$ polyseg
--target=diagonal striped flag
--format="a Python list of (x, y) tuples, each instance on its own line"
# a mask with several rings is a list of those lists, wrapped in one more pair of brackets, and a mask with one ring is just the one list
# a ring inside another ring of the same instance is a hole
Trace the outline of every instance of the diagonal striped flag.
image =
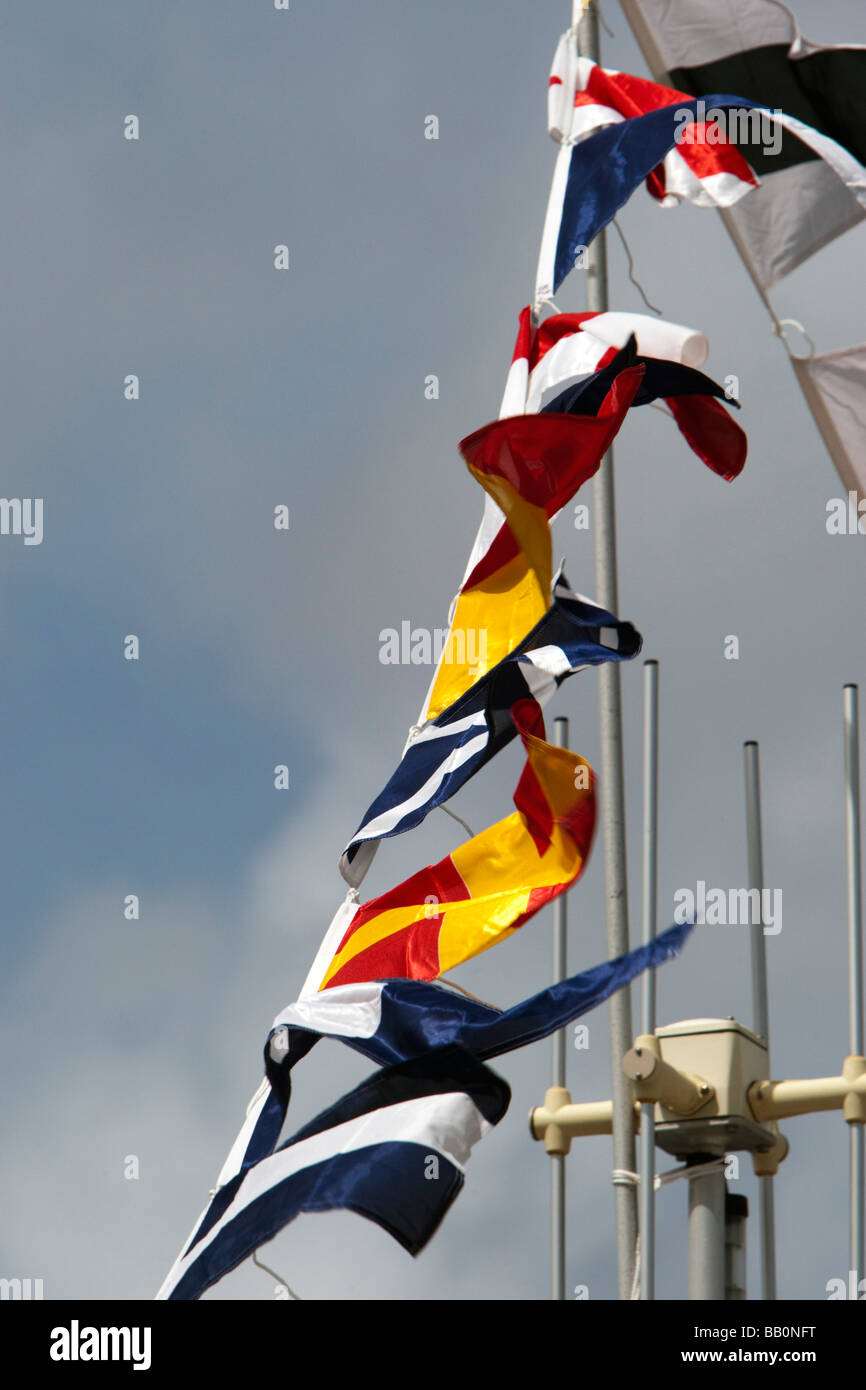
[(517, 811), (459, 846), (437, 864), (428, 866), (385, 894), (358, 907), (347, 901), (341, 906), (318, 951), (303, 990), (305, 994), (351, 982), (397, 977), (431, 980), (514, 933), (543, 906), (572, 885), (582, 872), (592, 843), (596, 811), (593, 773), (587, 762), (570, 751), (548, 744), (529, 727), (537, 711), (530, 707), (514, 706), (511, 716), (527, 751), (527, 760), (513, 800)]
[[(437, 718), (479, 679), (506, 657), (543, 617), (550, 603), (552, 566), (549, 518), (595, 473), (623, 421), (643, 375), (643, 367), (632, 366), (617, 374), (596, 415), (520, 415), (492, 422), (460, 442), (460, 450), (467, 465), (502, 514), (508, 509), (480, 559), (466, 576), (455, 603), (448, 637), (419, 722)], [(465, 656), (470, 649), (483, 656), (470, 665)]]
[(412, 735), (398, 768), (364, 816), (340, 860), (340, 871), (350, 886), (359, 887), (382, 839), (416, 828), (433, 808), (444, 803), (517, 734), (512, 714), (515, 705), (530, 713), (530, 723), (543, 731), (540, 711), (564, 679), (589, 665), (632, 659), (641, 649), (642, 639), (633, 626), (571, 591), (561, 574), (555, 582), (553, 603), (539, 623), (503, 660), (456, 700), (443, 714)]
[(465, 1165), (475, 1144), (503, 1117), (511, 1098), (508, 1084), (460, 1047), (447, 1047), (378, 1072), (299, 1131), (290, 1140), (234, 1176), (217, 1193), (157, 1294), (157, 1300), (194, 1300), (302, 1213), (349, 1209), (379, 1224), (414, 1255), (429, 1241), (465, 1182)]
[[(706, 336), (692, 329), (639, 314), (621, 312), (553, 314), (538, 324), (529, 305), (519, 315), (517, 337), (500, 410), (500, 422), (516, 416), (597, 410), (621, 367), (628, 361), (616, 357), (635, 335), (638, 357), (632, 360), (644, 371), (630, 405), (646, 403), (657, 397), (665, 399), (678, 427), (694, 452), (716, 473), (730, 480), (742, 469), (747, 449), (746, 436), (721, 403), (722, 389), (697, 371), (709, 352)], [(519, 641), (521, 624), (540, 612), (531, 592), (518, 583), (513, 564), (520, 550), (492, 490), (486, 488), (483, 516), (449, 622), (455, 641), (447, 646), (431, 682), (417, 726), (436, 719), (477, 679), (477, 671), (459, 660), (463, 651), (480, 649), (478, 609), (489, 607), (498, 619), (511, 613), (510, 639)], [(587, 388), (583, 405), (564, 395), (563, 390), (580, 378)], [(507, 438), (509, 431), (488, 426), (481, 432)], [(507, 602), (496, 603), (497, 584), (507, 592)], [(555, 515), (557, 499), (553, 493), (547, 515)], [(590, 393), (592, 375), (596, 384), (595, 394)]]

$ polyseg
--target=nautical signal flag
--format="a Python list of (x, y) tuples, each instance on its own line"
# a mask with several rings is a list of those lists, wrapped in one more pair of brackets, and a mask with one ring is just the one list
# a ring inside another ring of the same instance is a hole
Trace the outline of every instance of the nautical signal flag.
[[(302, 1213), (349, 1208), (383, 1227), (412, 1254), (417, 1254), (433, 1234), (463, 1185), (465, 1165), (473, 1147), (505, 1113), (511, 1094), (506, 1083), (483, 1064), (490, 1059), (538, 1041), (599, 1005), (647, 968), (655, 968), (678, 955), (693, 925), (678, 923), (645, 945), (551, 986), (503, 1011), (436, 981), (394, 980), (341, 986), (302, 998), (282, 1011), (275, 1020), (265, 1048), (265, 1079), (248, 1107), (246, 1119), (220, 1173), (214, 1192), (157, 1295), (158, 1300), (194, 1300)], [(323, 1037), (343, 1042), (383, 1068), (277, 1148), (291, 1093), (291, 1074), (294, 1067)]]
[(158, 1300), (194, 1300), (302, 1213), (349, 1209), (379, 1224), (414, 1256), (429, 1241), (465, 1182), (465, 1166), (473, 1147), (505, 1114), (512, 1094), (506, 1082), (460, 1047), (438, 1048), (423, 1058), (382, 1069), (322, 1113), (280, 1147), (239, 1171), (218, 1190), (156, 1296)]
[(596, 818), (594, 776), (588, 763), (571, 751), (550, 745), (539, 735), (541, 720), (535, 701), (513, 707), (512, 718), (526, 748), (527, 760), (514, 796), (515, 812), (467, 841), (436, 864), (423, 869), (392, 890), (360, 906), (344, 902), (328, 930), (303, 989), (303, 995), (350, 983), (397, 977), (430, 981), (513, 934), (543, 906), (569, 888), (581, 874), (591, 848)]
[[(549, 520), (598, 469), (639, 387), (644, 368), (635, 365), (617, 375), (595, 415), (522, 415), (492, 422), (461, 441), (459, 448), (472, 474), (495, 503), (502, 516), (481, 556), (467, 573), (455, 605), (447, 640), (418, 724), (436, 718), (519, 644), (548, 610), (551, 595), (552, 557)], [(466, 642), (466, 634), (484, 634), (486, 641)], [(476, 658), (470, 665), (465, 657), (470, 645)]]
[[(721, 403), (728, 398), (720, 385), (695, 368), (655, 358), (637, 358), (634, 336), (621, 351), (613, 354), (609, 364), (582, 381), (570, 386), (542, 409), (546, 412), (593, 414), (608, 386), (626, 366), (638, 363), (644, 367), (644, 377), (632, 404), (636, 407), (663, 398), (681, 433), (692, 449), (713, 472), (731, 482), (744, 467), (747, 451), (747, 436)], [(737, 409), (740, 403), (730, 401)]]
[[(549, 107), (554, 105), (553, 93), (559, 94), (559, 106), (549, 112), (549, 134), (560, 143), (575, 143), (604, 126), (616, 124), (678, 101), (689, 94), (634, 75), (604, 68), (587, 57), (577, 57), (571, 69), (574, 83), (569, 90), (567, 80), (557, 85), (554, 79), (560, 51), (558, 47), (549, 90)], [(674, 206), (683, 198), (699, 206), (730, 206), (759, 184), (754, 172), (736, 145), (722, 138), (716, 143), (682, 143), (645, 177), (648, 190), (663, 206)]]
[[(823, 354), (813, 354), (808, 357), (790, 357), (793, 368), (846, 492), (858, 499), (861, 507), (866, 499), (866, 455), (862, 444), (866, 434), (866, 346), (861, 344)], [(863, 534), (866, 521), (858, 511), (858, 520), (852, 524), (850, 517), (847, 534)]]
[(441, 981), (391, 980), (341, 986), (302, 998), (282, 1010), (272, 1025), (265, 1051), (266, 1080), (287, 1106), (291, 1093), (289, 1073), (322, 1037), (337, 1039), (382, 1066), (420, 1056), (433, 1047), (455, 1044), (464, 1047), (484, 1062), (545, 1038), (601, 1004), (645, 969), (655, 968), (678, 955), (695, 924), (673, 924), (650, 942), (563, 980), (503, 1011)]
[[(705, 336), (691, 329), (640, 315), (620, 312), (555, 314), (538, 323), (528, 305), (519, 315), (517, 339), (499, 417), (528, 412), (594, 412), (614, 377), (625, 365), (636, 362), (645, 366), (644, 378), (632, 402), (634, 407), (663, 398), (687, 443), (712, 470), (729, 480), (741, 471), (747, 453), (747, 437), (718, 401), (730, 399), (719, 385), (698, 371), (710, 350)], [(634, 339), (637, 353), (625, 359), (619, 355)], [(485, 516), (475, 549), (494, 520)], [(552, 394), (568, 383), (567, 391)]]
[[(709, 346), (705, 335), (693, 329), (640, 314), (621, 312), (553, 314), (539, 323), (528, 305), (519, 314), (516, 341), (500, 409), (500, 422), (521, 415), (597, 411), (617, 374), (631, 360), (645, 372), (630, 401), (631, 406), (664, 398), (678, 427), (693, 451), (717, 474), (729, 480), (741, 472), (747, 452), (747, 437), (720, 402), (728, 397), (716, 383), (696, 370), (707, 358)], [(520, 561), (520, 547), (497, 499), (497, 488), (474, 473), (486, 488), (484, 511), (451, 618), (451, 638), (436, 670), (416, 727), (441, 718), (495, 660), (489, 638), (495, 623), (504, 634), (494, 650), (501, 660), (529, 629), (523, 624), (540, 620), (539, 579), (534, 582), (528, 559)], [(494, 435), (493, 444), (519, 434), (503, 426), (496, 431), (489, 425), (463, 444)], [(555, 515), (562, 490), (552, 489), (544, 508), (550, 518)], [(635, 335), (638, 358), (616, 358)], [(474, 655), (485, 650), (488, 659), (483, 663), (463, 659), (470, 647)], [(579, 379), (585, 390), (567, 395), (560, 389)]]
[(339, 871), (352, 887), (360, 886), (381, 839), (402, 833), (419, 825), (430, 811), (450, 798), (502, 748), (517, 735), (511, 710), (532, 700), (540, 710), (567, 677), (588, 665), (632, 659), (641, 649), (642, 638), (633, 626), (571, 591), (561, 573), (555, 581), (553, 603), (541, 620), (512, 652), (438, 717), (411, 735), (397, 770), (367, 812), (341, 858)]
[(538, 412), (552, 392), (579, 377), (584, 377), (609, 364), (614, 352), (624, 347), (633, 334), (636, 339), (638, 353), (643, 357), (654, 357), (696, 368), (703, 366), (709, 352), (709, 343), (705, 335), (693, 329), (638, 313), (615, 311), (568, 313), (554, 313), (538, 323), (529, 305), (518, 315), (518, 329), (512, 360), (500, 409), (500, 417)]
[[(784, 110), (837, 142), (862, 164), (866, 164), (866, 45), (820, 45), (802, 37), (794, 13), (786, 6), (771, 6), (764, 0), (682, 0), (675, 10), (667, 0), (620, 0), (654, 78), (698, 98), (716, 90), (742, 91), (768, 108)], [(864, 203), (813, 147), (781, 128), (770, 139), (750, 140), (747, 152), (761, 187), (722, 214), (738, 252), (756, 285), (766, 293), (787, 275), (866, 216)], [(788, 355), (815, 421), (845, 489), (866, 498), (866, 461), (864, 457), (866, 350), (862, 344), (804, 356)], [(785, 311), (802, 318), (795, 296)]]
[[(598, 129), (575, 144), (562, 143), (557, 159), (543, 232), (536, 284), (536, 305), (542, 304), (555, 291), (592, 242), (644, 179), (655, 173), (670, 153), (696, 149), (701, 160), (699, 173), (684, 161), (682, 178), (664, 183), (665, 193), (706, 206), (724, 207), (754, 186), (739, 178), (733, 186), (727, 164), (733, 151), (723, 136), (719, 137), (715, 113), (756, 112), (759, 118), (790, 132), (821, 159), (862, 208), (866, 209), (866, 170), (845, 148), (819, 131), (788, 114), (729, 93), (714, 93), (696, 100), (655, 84), (641, 82), (642, 91), (653, 104), (646, 114), (623, 117), (594, 105), (587, 109), (596, 113)], [(714, 144), (700, 136), (712, 111)], [(575, 71), (579, 81), (589, 60), (581, 60)], [(611, 83), (622, 82), (624, 74), (606, 74)]]
[[(681, 0), (675, 8), (666, 0), (621, 0), (624, 11), (656, 81), (698, 98), (714, 91), (738, 91), (770, 108), (784, 110), (837, 142), (866, 164), (866, 48), (862, 44), (820, 45), (801, 36), (795, 16), (786, 5), (773, 6), (762, 0)], [(863, 218), (866, 211), (811, 147), (782, 129), (770, 139), (751, 140), (745, 151), (761, 187), (726, 215), (734, 225), (736, 246), (757, 284), (767, 290), (804, 261)]]

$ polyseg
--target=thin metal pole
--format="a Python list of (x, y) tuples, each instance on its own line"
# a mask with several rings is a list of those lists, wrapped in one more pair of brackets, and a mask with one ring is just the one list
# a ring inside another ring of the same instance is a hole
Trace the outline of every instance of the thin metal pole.
[[(554, 1153), (551, 1157), (552, 1269), (552, 1299), (558, 1301), (565, 1300), (565, 1272), (566, 1250), (565, 1215), (566, 1190), (565, 1185), (565, 1155)], [(553, 903), (554, 928), (553, 935), (553, 982), (557, 983), (565, 979), (567, 972), (567, 894), (561, 894)], [(552, 1086), (566, 1087), (566, 1029), (561, 1029), (554, 1036), (552, 1042)], [(568, 747), (568, 718), (558, 716), (554, 722), (554, 742), (557, 747)]]
[[(622, 723), (619, 664), (605, 662), (599, 669), (602, 817), (604, 838), (606, 931), (608, 955), (615, 958), (629, 950)], [(613, 1116), (613, 1165), (618, 1174), (633, 1173), (636, 1166), (634, 1113), (630, 1089), (620, 1063), (633, 1042), (630, 989), (625, 988), (615, 993), (609, 1005)], [(593, 481), (595, 524), (595, 570), (597, 599), (608, 611), (618, 612), (615, 509), (613, 451), (608, 451)], [(615, 1181), (615, 1216), (619, 1295), (623, 1300), (631, 1297), (637, 1235), (637, 1195), (634, 1187), (624, 1176)], [(587, 253), (587, 307), (591, 312), (608, 310), (606, 240), (603, 232), (598, 235)], [(578, 52), (598, 62), (601, 58), (596, 7), (591, 4), (581, 18), (578, 33)]]
[[(644, 777), (643, 788), (643, 943), (648, 944), (654, 940), (657, 932), (657, 846), (658, 824), (658, 715), (659, 670), (657, 660), (647, 660), (644, 664)], [(643, 971), (642, 980), (642, 1033), (649, 1034), (653, 1033), (656, 1023), (656, 969)]]
[[(751, 954), (753, 993), (754, 1030), (766, 1043), (769, 1063), (769, 1016), (765, 938), (763, 928), (763, 899), (764, 879), (758, 743), (750, 740), (744, 746), (749, 888), (758, 890), (761, 907), (757, 921), (751, 924)], [(763, 1176), (758, 1179), (760, 1204), (762, 1298), (767, 1301), (776, 1300), (775, 1223), (773, 1177)]]
[[(758, 742), (750, 741), (744, 745), (746, 793), (749, 888), (758, 890), (762, 905), (764, 883)], [(751, 929), (751, 948), (754, 1030), (769, 1045), (769, 1015), (765, 940), (761, 909), (756, 923), (753, 918)]]
[[(852, 1055), (864, 1055), (863, 1003), (862, 900), (861, 886), (858, 686), (849, 683), (843, 690), (844, 726), (849, 971), (849, 1050)], [(864, 1202), (866, 1198), (866, 1165), (864, 1161), (864, 1125), (852, 1123), (849, 1127), (850, 1167), (850, 1237), (849, 1270), (854, 1272), (853, 1288), (858, 1289), (866, 1264), (864, 1257)]]
[(723, 1301), (725, 1297), (726, 1278), (725, 1179), (723, 1169), (689, 1179), (689, 1299)]
[[(657, 823), (658, 801), (658, 664), (654, 659), (644, 662), (644, 771), (643, 794), (643, 943), (648, 944), (654, 940), (657, 930)], [(640, 1301), (652, 1301), (655, 1296), (655, 1170), (654, 1104), (646, 1103), (641, 1106), (639, 1214), (640, 1246)], [(643, 971), (642, 988), (641, 1033), (654, 1034), (656, 1022), (656, 990), (655, 969)]]
[(650, 1102), (641, 1104), (639, 1215), (640, 1245), (640, 1284), (639, 1295), (641, 1301), (653, 1301), (655, 1297), (655, 1161), (654, 1104)]
[[(622, 725), (619, 664), (610, 662), (599, 667), (601, 770), (601, 807), (604, 842), (606, 931), (608, 955), (613, 958), (629, 950)], [(622, 1069), (622, 1059), (633, 1043), (630, 989), (626, 986), (614, 995), (609, 1004), (613, 1118), (613, 1154), (618, 1283), (620, 1299), (630, 1299), (633, 1280), (637, 1233), (637, 1195), (633, 1181), (624, 1175), (634, 1173), (636, 1166), (635, 1125), (631, 1089)], [(596, 591), (599, 604), (616, 614), (618, 610), (613, 455), (609, 450), (593, 480)], [(587, 253), (587, 309), (594, 312), (608, 310), (606, 245), (604, 231), (596, 237)], [(590, 5), (581, 16), (578, 32), (578, 53), (597, 62), (601, 59), (596, 5)]]

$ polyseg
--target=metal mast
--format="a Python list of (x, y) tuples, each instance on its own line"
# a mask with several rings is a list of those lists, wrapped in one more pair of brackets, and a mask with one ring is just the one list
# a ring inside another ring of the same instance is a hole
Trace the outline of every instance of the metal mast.
[[(862, 1055), (864, 1051), (863, 1002), (862, 907), (860, 869), (860, 820), (858, 686), (849, 683), (843, 689), (846, 829), (847, 888), (849, 962), (849, 1050), (852, 1055)], [(849, 1126), (850, 1161), (850, 1239), (849, 1270), (854, 1272), (853, 1288), (858, 1291), (860, 1280), (866, 1277), (864, 1265), (864, 1206), (866, 1199), (866, 1166), (864, 1160), (864, 1125), (852, 1122)]]
[[(599, 667), (602, 818), (604, 844), (606, 937), (609, 957), (616, 957), (629, 950), (622, 722), (619, 664), (610, 662)], [(622, 989), (609, 1001), (613, 1116), (613, 1156), (619, 1297), (629, 1299), (632, 1290), (637, 1233), (637, 1195), (632, 1176), (636, 1168), (635, 1121), (629, 1084), (622, 1070), (622, 1059), (633, 1043), (630, 990)], [(613, 451), (608, 451), (593, 481), (596, 601), (613, 613), (619, 612), (617, 573)], [(608, 310), (606, 238), (602, 230), (587, 252), (587, 310)], [(574, 0), (573, 23), (578, 23), (578, 54), (600, 61), (598, 15), (592, 3), (584, 10), (580, 0)]]
[[(758, 744), (749, 740), (744, 746), (749, 889), (758, 891), (759, 901), (763, 905), (764, 878)], [(773, 1176), (759, 1176), (761, 1239), (762, 1299), (769, 1301), (776, 1300), (775, 1222)], [(763, 909), (758, 914), (758, 922), (751, 925), (751, 951), (754, 1019), (754, 1030), (766, 1043), (769, 1057), (769, 1013), (765, 938), (763, 927)]]
[[(551, 1157), (552, 1203), (551, 1207), (552, 1229), (552, 1298), (558, 1301), (565, 1300), (565, 1254), (566, 1244), (565, 1219), (566, 1185), (565, 1153), (553, 1153)], [(553, 962), (553, 978), (555, 983), (562, 981), (567, 977), (567, 894), (561, 894), (553, 903), (554, 929)], [(553, 1036), (552, 1059), (552, 1087), (566, 1087), (566, 1030), (562, 1029)], [(555, 740), (556, 747), (566, 748), (568, 744), (568, 719), (560, 716), (554, 720)]]

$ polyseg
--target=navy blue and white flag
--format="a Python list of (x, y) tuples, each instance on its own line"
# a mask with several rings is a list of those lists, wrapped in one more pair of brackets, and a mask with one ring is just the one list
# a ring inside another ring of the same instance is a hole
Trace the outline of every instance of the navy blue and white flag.
[(540, 710), (564, 679), (587, 666), (631, 659), (641, 650), (642, 638), (635, 628), (582, 596), (571, 592), (561, 572), (554, 582), (552, 606), (518, 646), (434, 720), (426, 724), (410, 739), (398, 768), (365, 815), (340, 859), (340, 872), (353, 888), (362, 882), (381, 839), (400, 834), (420, 824), (432, 809), (446, 801), (516, 735), (511, 711), (519, 701), (532, 701)]
[(381, 1070), (329, 1108), (272, 1153), (244, 1169), (220, 1188), (156, 1297), (161, 1300), (194, 1300), (302, 1213), (349, 1209), (379, 1224), (414, 1256), (427, 1244), (463, 1185), (465, 1166), (474, 1145), (504, 1116), (510, 1100), (509, 1085), (463, 1049), (448, 1046), (415, 1060)]
[[(553, 985), (508, 1010), (499, 1010), (439, 982), (395, 980), (341, 986), (303, 998), (276, 1017), (265, 1047), (265, 1076), (205, 1208), (158, 1293), (157, 1299), (195, 1299), (302, 1212), (349, 1208), (379, 1223), (414, 1255), (429, 1239), (462, 1186), (464, 1165), (473, 1146), (504, 1114), (510, 1096), (506, 1084), (483, 1065), (488, 1060), (546, 1037), (603, 1002), (647, 968), (653, 968), (678, 955), (694, 924), (672, 925), (653, 942)], [(276, 1147), (291, 1095), (291, 1070), (323, 1036), (340, 1040), (382, 1066), (382, 1070), (298, 1132), (287, 1144)], [(439, 1182), (429, 1182), (418, 1154), (438, 1162)]]
[(694, 924), (673, 924), (651, 942), (552, 985), (509, 1009), (501, 1010), (455, 989), (446, 983), (399, 979), (343, 985), (306, 995), (282, 1011), (274, 1021), (265, 1050), (266, 1077), (282, 1104), (289, 1104), (291, 1070), (322, 1036), (338, 1039), (371, 1060), (386, 1065), (422, 1055), (427, 1049), (459, 1044), (482, 1062), (541, 1040), (603, 1003), (647, 968), (654, 968), (678, 955)]
[[(609, 223), (639, 185), (676, 148), (686, 150), (691, 124), (705, 122), (709, 112), (745, 111), (762, 113), (766, 120), (791, 132), (823, 161), (862, 208), (866, 209), (866, 169), (844, 148), (834, 140), (792, 116), (736, 95), (715, 93), (695, 100), (685, 98), (608, 126), (574, 144), (563, 144), (558, 155), (545, 223), (537, 277), (536, 304), (544, 303), (582, 259), (597, 234)], [(703, 151), (710, 166), (716, 149), (726, 149), (720, 144)]]

